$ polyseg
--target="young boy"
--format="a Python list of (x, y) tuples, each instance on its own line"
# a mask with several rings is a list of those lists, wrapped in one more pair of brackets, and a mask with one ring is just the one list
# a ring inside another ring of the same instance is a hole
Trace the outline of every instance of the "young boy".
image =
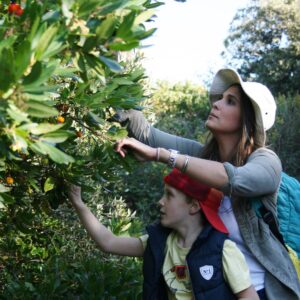
[(103, 225), (98, 220), (81, 200), (81, 191), (79, 187), (71, 186), (69, 192), (69, 197), (80, 218), (83, 225), (102, 251), (114, 254), (130, 256), (143, 256), (144, 260), (143, 271), (144, 278), (143, 293), (143, 299), (211, 299), (215, 300), (230, 299), (244, 299), (259, 300), (258, 296), (250, 281), (249, 271), (242, 253), (233, 242), (227, 239), (227, 230), (218, 215), (218, 209), (222, 197), (221, 193), (194, 180), (176, 169), (164, 178), (165, 188), (163, 197), (159, 200), (161, 220), (159, 224), (151, 225), (147, 227), (148, 234), (139, 238), (129, 237), (117, 237)]

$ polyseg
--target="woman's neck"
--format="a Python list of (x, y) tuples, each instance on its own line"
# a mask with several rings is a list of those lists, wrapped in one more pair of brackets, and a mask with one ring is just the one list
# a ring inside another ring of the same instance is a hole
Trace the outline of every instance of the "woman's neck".
[(239, 139), (239, 136), (233, 135), (223, 135), (220, 137), (215, 137), (218, 144), (219, 155), (222, 162), (230, 161), (236, 152)]

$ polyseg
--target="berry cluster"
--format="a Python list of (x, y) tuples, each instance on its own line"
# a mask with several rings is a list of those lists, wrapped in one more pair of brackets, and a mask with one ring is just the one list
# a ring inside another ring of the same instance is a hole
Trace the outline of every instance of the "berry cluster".
[(13, 14), (19, 16), (21, 16), (23, 14), (23, 10), (19, 4), (15, 3), (11, 3), (8, 7), (8, 13)]

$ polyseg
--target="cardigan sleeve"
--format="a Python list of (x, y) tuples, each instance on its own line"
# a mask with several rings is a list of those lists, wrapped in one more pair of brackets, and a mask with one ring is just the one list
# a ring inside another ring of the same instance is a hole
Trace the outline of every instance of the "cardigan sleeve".
[(124, 111), (121, 115), (122, 120), (121, 121), (126, 123), (129, 136), (133, 137), (142, 142), (153, 147), (162, 147), (162, 148), (178, 150), (181, 154), (187, 154), (195, 157), (199, 157), (203, 146), (198, 142), (185, 138), (169, 134), (158, 129), (150, 125), (151, 124), (147, 121), (142, 112), (135, 110), (130, 110), (125, 113)]
[(221, 189), (223, 193), (230, 196), (253, 197), (276, 193), (277, 190), (280, 183), (282, 167), (278, 156), (272, 151), (266, 148), (260, 148), (250, 155), (245, 165), (238, 167), (236, 167), (225, 161), (224, 166), (228, 176), (228, 183)]

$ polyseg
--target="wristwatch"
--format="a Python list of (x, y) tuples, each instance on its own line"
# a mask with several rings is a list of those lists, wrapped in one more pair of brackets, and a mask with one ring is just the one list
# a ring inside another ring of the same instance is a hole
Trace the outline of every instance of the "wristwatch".
[(170, 154), (168, 160), (168, 165), (170, 168), (174, 168), (176, 164), (176, 160), (177, 156), (179, 153), (179, 151), (172, 149), (168, 149), (169, 152), (170, 150)]

